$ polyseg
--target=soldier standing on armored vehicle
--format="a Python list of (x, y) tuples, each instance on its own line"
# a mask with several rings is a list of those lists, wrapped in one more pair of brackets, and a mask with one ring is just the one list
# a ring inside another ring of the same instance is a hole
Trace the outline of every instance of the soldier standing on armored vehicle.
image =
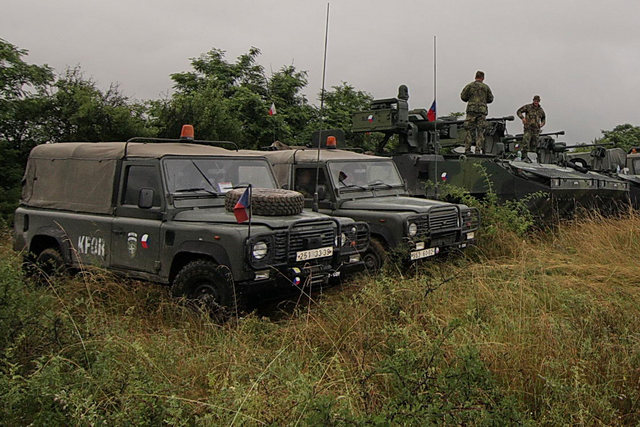
[(529, 151), (536, 151), (538, 138), (539, 137), (541, 128), (545, 125), (546, 117), (544, 110), (540, 105), (540, 96), (534, 95), (532, 104), (527, 104), (519, 108), (516, 113), (518, 117), (522, 120), (524, 127), (523, 146), (523, 150), (525, 153)]
[(484, 77), (484, 72), (476, 71), (475, 80), (465, 86), (461, 93), (461, 100), (467, 103), (465, 126), (466, 131), (465, 142), (465, 154), (471, 153), (471, 145), (475, 135), (476, 147), (476, 152), (480, 152), (484, 153), (484, 140), (485, 142), (484, 132), (487, 126), (486, 118), (488, 113), (488, 109), (487, 105), (493, 101), (494, 97), (489, 86), (483, 83)]

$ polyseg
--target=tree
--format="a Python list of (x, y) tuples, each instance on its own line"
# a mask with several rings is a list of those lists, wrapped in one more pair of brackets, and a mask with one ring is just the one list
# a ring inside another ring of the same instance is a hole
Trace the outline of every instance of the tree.
[[(369, 109), (371, 103), (373, 98), (369, 93), (357, 90), (346, 82), (342, 82), (340, 85), (334, 86), (329, 91), (325, 91), (324, 102), (324, 128), (334, 128), (344, 130), (346, 139), (351, 144), (358, 147), (369, 148), (373, 146), (367, 142), (370, 140), (369, 135), (361, 134), (355, 134), (351, 131), (352, 125), (352, 114), (358, 111)], [(322, 94), (318, 94), (320, 99)]]
[(46, 65), (41, 66), (28, 64), (21, 58), (28, 54), (26, 50), (21, 49), (0, 38), (0, 220), (9, 219), (17, 205), (20, 192), (20, 182), (29, 150), (36, 144), (46, 140), (43, 126), (48, 110), (48, 89), (54, 77), (51, 68)]
[(608, 131), (602, 129), (603, 137), (597, 140), (596, 143), (612, 143), (616, 146), (622, 148), (626, 151), (628, 151), (633, 147), (640, 147), (640, 126), (634, 126), (630, 124), (621, 124)]
[[(197, 58), (191, 58), (192, 71), (171, 74), (175, 92), (170, 98), (149, 103), (151, 115), (160, 136), (174, 138), (179, 134), (181, 126), (186, 123), (195, 125), (197, 139), (224, 140), (234, 141), (244, 148), (254, 148), (271, 143), (275, 138), (286, 141), (298, 138), (304, 128), (313, 117), (313, 110), (301, 92), (306, 85), (306, 72), (298, 71), (292, 66), (283, 67), (269, 78), (265, 77), (263, 67), (256, 62), (260, 53), (259, 49), (252, 47), (249, 52), (238, 57), (234, 63), (226, 61), (224, 50), (213, 49)], [(268, 112), (272, 103), (276, 104), (277, 114), (269, 117)]]
[(65, 74), (54, 83), (54, 92), (50, 101), (50, 115), (47, 122), (47, 132), (51, 141), (123, 141), (135, 136), (148, 136), (152, 133), (148, 128), (145, 113), (145, 108), (142, 104), (131, 103), (120, 91), (117, 85), (111, 84), (108, 90), (103, 92), (98, 88), (93, 80), (85, 78), (79, 67), (66, 69)]
[(40, 66), (27, 63), (21, 58), (29, 53), (0, 38), (0, 140), (5, 141), (11, 148), (20, 149), (29, 149), (34, 143), (41, 142), (44, 138), (42, 131), (43, 120), (48, 111), (48, 89), (54, 78), (52, 69), (46, 65)]

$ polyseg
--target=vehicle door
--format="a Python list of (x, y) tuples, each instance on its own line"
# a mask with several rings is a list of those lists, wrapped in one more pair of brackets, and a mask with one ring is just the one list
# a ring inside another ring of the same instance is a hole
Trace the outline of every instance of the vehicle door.
[[(304, 204), (306, 208), (312, 207), (315, 190), (316, 174), (316, 167), (312, 166), (305, 166), (301, 165), (294, 168), (294, 176), (293, 189), (303, 194), (305, 200)], [(319, 208), (330, 211), (334, 209), (334, 194), (331, 182), (326, 179), (325, 169), (321, 166), (318, 171), (318, 180)]]
[(157, 273), (161, 267), (159, 257), (161, 241), (161, 229), (164, 207), (164, 200), (160, 174), (160, 167), (158, 161), (148, 161), (124, 161), (122, 166), (119, 193), (116, 208), (116, 213), (112, 229), (112, 263), (113, 267), (149, 273)]

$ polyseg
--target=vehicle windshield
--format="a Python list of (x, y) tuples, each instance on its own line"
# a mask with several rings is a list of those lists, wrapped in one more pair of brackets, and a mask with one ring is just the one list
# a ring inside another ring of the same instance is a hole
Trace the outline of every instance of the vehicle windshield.
[(168, 189), (170, 193), (206, 192), (212, 194), (218, 194), (225, 193), (236, 187), (252, 184), (256, 187), (265, 188), (277, 188), (276, 182), (266, 160), (257, 158), (249, 158), (245, 159), (233, 158), (169, 158), (164, 161), (164, 168)]
[(634, 159), (632, 164), (633, 168), (632, 173), (635, 174), (640, 174), (640, 159)]
[(364, 189), (369, 190), (375, 188), (390, 188), (405, 185), (396, 168), (391, 160), (385, 161), (358, 161), (330, 162), (328, 166), (334, 182), (339, 189), (346, 188)]

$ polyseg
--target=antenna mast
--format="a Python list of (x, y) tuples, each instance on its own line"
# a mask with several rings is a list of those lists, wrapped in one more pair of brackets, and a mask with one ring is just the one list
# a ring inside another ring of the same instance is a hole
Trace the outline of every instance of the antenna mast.
[(313, 199), (313, 211), (318, 213), (319, 207), (318, 182), (319, 178), (319, 174), (320, 152), (324, 127), (324, 107), (325, 85), (326, 66), (327, 58), (328, 33), (329, 23), (329, 12), (330, 4), (327, 3), (324, 50), (321, 95), (320, 99), (321, 103), (320, 108), (320, 128), (318, 141), (316, 166), (315, 189)]
[(438, 117), (437, 112), (438, 107), (437, 98), (437, 73), (436, 44), (436, 37), (434, 34), (433, 47), (433, 63), (434, 69), (433, 76), (433, 88), (435, 109), (434, 130), (434, 149), (435, 159), (434, 163), (435, 171), (434, 181), (435, 179), (434, 195), (437, 200), (439, 197), (438, 161), (439, 149), (438, 137), (437, 122)]

